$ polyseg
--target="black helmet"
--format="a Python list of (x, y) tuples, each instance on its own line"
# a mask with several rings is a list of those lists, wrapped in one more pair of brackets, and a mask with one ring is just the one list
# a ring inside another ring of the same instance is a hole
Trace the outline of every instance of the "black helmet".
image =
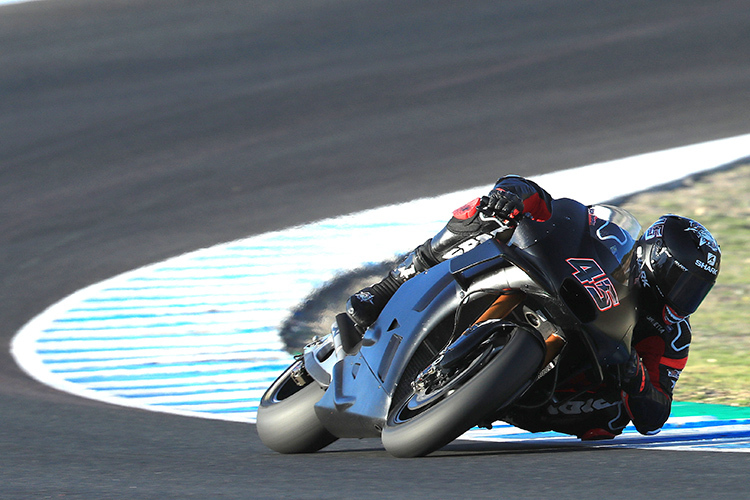
[(641, 282), (641, 286), (651, 288), (657, 297), (664, 301), (664, 321), (675, 323), (695, 312), (714, 284), (719, 273), (721, 253), (719, 245), (709, 231), (695, 220), (671, 214), (661, 217), (649, 227), (637, 242), (635, 263), (640, 269), (635, 269), (632, 277)]

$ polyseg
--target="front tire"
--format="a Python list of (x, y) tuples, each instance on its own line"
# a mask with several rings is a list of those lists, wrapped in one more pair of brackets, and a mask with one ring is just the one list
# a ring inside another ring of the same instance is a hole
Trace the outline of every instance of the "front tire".
[(478, 361), (474, 364), (487, 363), (482, 366), (468, 366), (466, 370), (458, 375), (461, 379), (450, 382), (450, 389), (435, 397), (435, 401), (424, 404), (419, 404), (419, 397), (415, 390), (404, 400), (394, 402), (382, 434), (382, 442), (387, 451), (398, 458), (414, 457), (426, 455), (446, 445), (519, 395), (533, 380), (541, 366), (545, 353), (544, 341), (537, 332), (517, 327), (511, 333), (507, 343), (489, 361)]
[(327, 431), (316, 416), (314, 406), (321, 398), (326, 390), (311, 378), (305, 386), (300, 386), (290, 377), (293, 371), (300, 368), (301, 361), (297, 361), (286, 370), (271, 386), (262, 397), (257, 414), (256, 428), (261, 441), (272, 450), (285, 454), (308, 453), (318, 451), (338, 439)]

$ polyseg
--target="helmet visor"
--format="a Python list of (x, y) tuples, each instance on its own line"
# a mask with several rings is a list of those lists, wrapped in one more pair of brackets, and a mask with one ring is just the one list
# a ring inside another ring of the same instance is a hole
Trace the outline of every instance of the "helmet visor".
[(666, 298), (666, 302), (674, 308), (680, 314), (687, 316), (695, 312), (714, 284), (699, 278), (687, 272), (681, 271), (681, 275), (673, 285)]
[(652, 261), (652, 267), (667, 304), (671, 306), (678, 313), (683, 316), (687, 316), (695, 312), (714, 284), (713, 281), (707, 281), (690, 272), (663, 248)]

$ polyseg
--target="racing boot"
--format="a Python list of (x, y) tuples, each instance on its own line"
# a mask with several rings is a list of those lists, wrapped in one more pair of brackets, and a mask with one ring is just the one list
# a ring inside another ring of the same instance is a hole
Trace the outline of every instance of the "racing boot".
[(431, 238), (412, 251), (382, 280), (357, 292), (348, 299), (346, 306), (346, 312), (358, 327), (364, 330), (370, 326), (377, 318), (387, 303), (402, 284), (415, 275), (426, 270), (439, 262), (432, 253)]
[(358, 327), (365, 330), (375, 321), (387, 303), (401, 285), (409, 279), (441, 262), (470, 250), (495, 235), (506, 242), (513, 230), (496, 217), (487, 217), (481, 210), (487, 202), (487, 197), (476, 199), (453, 212), (453, 217), (441, 231), (411, 252), (382, 280), (357, 292), (348, 299), (345, 311)]

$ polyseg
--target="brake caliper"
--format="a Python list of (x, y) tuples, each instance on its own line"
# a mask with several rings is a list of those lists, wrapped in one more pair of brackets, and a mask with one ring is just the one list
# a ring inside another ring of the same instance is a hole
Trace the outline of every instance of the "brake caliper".
[(447, 371), (440, 366), (442, 359), (442, 355), (439, 355), (437, 359), (430, 364), (426, 369), (421, 372), (411, 384), (411, 385), (415, 392), (425, 394), (441, 387), (449, 379)]

